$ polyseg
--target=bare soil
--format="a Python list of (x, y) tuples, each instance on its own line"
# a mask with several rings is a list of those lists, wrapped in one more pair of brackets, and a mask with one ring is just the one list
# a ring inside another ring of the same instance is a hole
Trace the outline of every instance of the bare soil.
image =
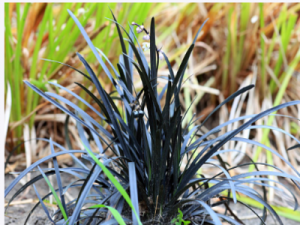
[[(5, 225), (20, 225), (24, 223), (28, 214), (32, 209), (36, 203), (28, 203), (24, 204), (13, 205), (9, 206), (5, 214)], [(250, 210), (245, 207), (240, 205), (236, 205), (232, 203), (231, 207), (234, 212), (242, 218), (245, 225), (260, 225), (260, 220), (256, 218), (254, 214)], [(39, 206), (29, 219), (28, 225), (46, 225), (51, 224), (41, 206)], [(35, 184), (41, 197), (49, 193), (50, 191), (47, 185), (44, 181), (39, 181), (35, 183)], [(23, 201), (32, 199), (37, 201), (37, 197), (32, 187), (29, 191), (21, 200)], [(300, 225), (300, 223), (298, 222), (281, 217), (284, 225)], [(66, 174), (62, 174), (62, 180), (67, 183), (71, 182), (75, 179), (73, 177)], [(5, 175), (5, 188), (13, 181), (14, 177), (11, 175)], [(272, 216), (268, 214), (266, 225), (276, 225), (280, 223), (276, 223)], [(18, 189), (23, 185), (18, 184), (11, 192), (5, 200), (8, 201)], [(70, 196), (75, 197), (78, 193), (79, 189), (70, 190)], [(56, 206), (48, 206), (49, 212), (52, 213), (58, 208)], [(254, 210), (260, 215), (262, 215), (262, 210), (256, 209)], [(57, 188), (55, 179), (53, 179), (54, 187)], [(37, 176), (33, 172), (32, 177)], [(18, 200), (18, 196), (15, 200)]]
[[(15, 225), (24, 224), (27, 216), (32, 209), (37, 203), (27, 203), (25, 204), (12, 205), (7, 208), (5, 215), (5, 225)], [(44, 211), (40, 204), (31, 216), (29, 222), (28, 220), (28, 225), (46, 225), (51, 224)], [(49, 188), (45, 182), (45, 181), (41, 180), (36, 182), (35, 185), (38, 191), (40, 196), (42, 197), (46, 195), (50, 192)], [(32, 186), (26, 195), (20, 201), (30, 200), (32, 199), (36, 201), (37, 197)], [(65, 185), (75, 180), (71, 175), (61, 173), (63, 185)], [(19, 182), (12, 190), (6, 198), (6, 203), (13, 195), (21, 186), (22, 186)], [(14, 176), (10, 175), (5, 175), (5, 188), (14, 180)], [(74, 188), (69, 190), (70, 196), (74, 197), (79, 193), (79, 189)], [(57, 207), (54, 205), (47, 207), (50, 213), (52, 213), (57, 210)], [(56, 180), (53, 179), (54, 188), (57, 188)], [(14, 201), (18, 200), (22, 194), (21, 193)], [(40, 173), (33, 173), (32, 176), (33, 177)], [(55, 178), (55, 175), (52, 176)]]

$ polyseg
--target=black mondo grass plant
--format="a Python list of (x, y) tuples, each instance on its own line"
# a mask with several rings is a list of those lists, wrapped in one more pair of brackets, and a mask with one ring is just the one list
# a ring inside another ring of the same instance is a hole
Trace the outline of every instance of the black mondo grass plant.
[[(237, 136), (242, 130), (261, 128), (273, 129), (286, 134), (300, 143), (295, 137), (276, 127), (260, 126), (252, 125), (258, 120), (285, 107), (300, 104), (300, 100), (282, 104), (255, 115), (244, 116), (226, 122), (201, 135), (198, 133), (210, 117), (223, 105), (254, 87), (250, 85), (237, 91), (215, 108), (199, 126), (192, 126), (198, 119), (193, 117), (186, 127), (181, 126), (186, 113), (182, 113), (179, 96), (184, 74), (197, 37), (205, 23), (201, 26), (175, 74), (166, 54), (156, 47), (154, 18), (151, 19), (150, 33), (142, 26), (132, 22), (129, 33), (112, 16), (117, 28), (123, 53), (120, 57), (116, 68), (112, 65), (107, 57), (93, 45), (86, 32), (73, 13), (69, 11), (70, 15), (74, 20), (97, 59), (119, 95), (117, 100), (106, 92), (86, 60), (78, 52), (77, 55), (86, 68), (87, 73), (74, 69), (89, 80), (99, 93), (93, 94), (89, 88), (77, 83), (95, 102), (101, 111), (96, 109), (78, 95), (56, 83), (51, 84), (66, 91), (83, 103), (98, 115), (101, 123), (98, 122), (75, 104), (55, 93), (43, 92), (25, 80), (25, 83), (40, 95), (77, 121), (77, 127), (84, 149), (80, 150), (67, 150), (50, 139), (51, 155), (39, 160), (23, 171), (5, 190), (6, 197), (16, 184), (28, 173), (36, 169), (41, 173), (26, 183), (10, 198), (9, 203), (29, 186), (33, 186), (39, 201), (26, 218), (25, 225), (38, 205), (42, 206), (49, 220), (55, 224), (203, 224), (220, 224), (224, 221), (234, 224), (243, 224), (238, 215), (234, 214), (229, 206), (230, 201), (246, 206), (259, 218), (262, 224), (266, 224), (266, 211), (269, 210), (279, 224), (283, 224), (280, 218), (267, 201), (266, 188), (273, 188), (285, 194), (285, 190), (270, 185), (270, 175), (291, 179), (299, 189), (300, 173), (284, 158), (271, 148), (253, 140)], [(237, 141), (262, 147), (274, 154), (290, 166), (296, 175), (291, 175), (272, 165), (265, 163), (254, 163), (249, 156), (249, 162), (231, 167), (221, 159), (220, 154), (231, 151), (239, 151), (235, 149), (224, 149), (224, 145), (231, 141)], [(157, 89), (159, 60), (162, 56), (167, 64), (169, 72), (166, 85), (159, 94)], [(263, 216), (258, 215), (250, 206), (237, 200), (237, 194), (243, 194), (264, 205)], [(150, 63), (149, 65), (134, 32), (134, 27), (138, 33), (145, 32), (144, 40), (150, 39)], [(59, 168), (56, 156), (70, 154), (77, 163), (75, 167)], [(41, 197), (33, 183), (44, 178), (52, 191), (48, 195)], [(206, 177), (198, 171), (207, 163), (219, 168), (221, 172), (212, 177)], [(228, 171), (254, 164), (257, 171), (231, 176)], [(224, 126), (247, 119), (241, 126), (217, 137), (212, 139)], [(43, 201), (52, 194), (59, 208), (54, 213), (50, 213)], [(65, 194), (69, 189), (79, 187), (80, 191), (76, 199), (66, 203)], [(138, 93), (133, 86), (133, 70), (139, 74), (143, 87)], [(66, 173), (76, 177), (76, 181), (65, 185), (61, 177), (61, 173)], [(93, 152), (85, 134), (88, 130), (100, 152)], [(39, 165), (48, 160), (53, 160), (54, 169), (41, 169)], [(52, 175), (56, 176), (58, 188), (54, 188), (47, 178)], [(258, 171), (258, 165), (273, 167), (274, 171)], [(248, 185), (262, 186), (263, 196)], [(223, 205), (226, 209), (224, 214), (219, 213), (214, 209)], [(114, 73), (114, 77), (101, 58), (104, 57)], [(81, 153), (85, 163), (75, 157), (73, 153)], [(109, 149), (114, 153), (114, 157), (108, 157), (104, 154)], [(120, 111), (115, 101), (121, 101), (124, 108)], [(103, 123), (107, 123), (111, 129), (111, 133), (104, 129)], [(296, 197), (291, 193), (294, 198), (296, 211), (298, 205)], [(181, 171), (182, 161), (186, 160), (185, 167)], [(271, 116), (282, 116), (277, 113)], [(128, 38), (123, 38), (124, 32)], [(164, 105), (160, 104), (164, 98)], [(65, 104), (60, 104), (57, 100)]]

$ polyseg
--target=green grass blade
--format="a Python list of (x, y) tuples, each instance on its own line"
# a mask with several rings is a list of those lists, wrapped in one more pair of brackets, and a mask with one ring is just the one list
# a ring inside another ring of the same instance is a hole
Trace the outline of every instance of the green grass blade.
[[(270, 206), (276, 211), (276, 213), (279, 215), (292, 220), (300, 222), (300, 213), (299, 211), (295, 211), (291, 209), (284, 207), (277, 206), (273, 205)], [(256, 208), (263, 209), (264, 207), (263, 205), (256, 201), (250, 198), (243, 196), (237, 195), (237, 200), (254, 207)], [(232, 194), (231, 195), (232, 197)]]
[(230, 8), (229, 12), (227, 16), (227, 26), (228, 24), (227, 31), (227, 41), (225, 57), (223, 59), (223, 67), (222, 84), (222, 89), (225, 90), (228, 83), (228, 77), (230, 65), (229, 66), (230, 62), (231, 42), (231, 35), (230, 28), (231, 16), (233, 12), (233, 8)]
[(72, 3), (66, 3), (64, 4), (63, 4), (60, 10), (59, 15), (60, 15), (57, 19), (56, 24), (56, 28), (54, 36), (58, 36), (61, 31), (61, 28), (63, 24), (66, 20), (68, 16), (67, 9), (72, 7)]
[(69, 220), (68, 219), (68, 217), (60, 200), (54, 188), (49, 180), (40, 167), (38, 165), (38, 168), (43, 176), (51, 191), (58, 205), (59, 209), (60, 209), (65, 221)]
[[(40, 50), (43, 37), (46, 27), (46, 26), (50, 11), (52, 8), (52, 4), (48, 4), (46, 9), (45, 12), (43, 19), (39, 28), (39, 32), (37, 40), (35, 44), (35, 47), (32, 59), (32, 62), (29, 77), (30, 79), (34, 79), (36, 76), (37, 70), (38, 64), (37, 66), (38, 59), (38, 55)], [(33, 95), (33, 90), (29, 89), (28, 90), (27, 97), (27, 101), (28, 103), (31, 102), (31, 104), (28, 104), (27, 107), (26, 114), (28, 115), (34, 108), (37, 104), (37, 102), (39, 98), (39, 96), (35, 95)], [(30, 126), (32, 126), (34, 121), (34, 117), (33, 115), (30, 119)], [(39, 79), (42, 79), (42, 75), (41, 78)]]
[(120, 225), (126, 225), (126, 224), (123, 219), (122, 217), (117, 210), (112, 207), (104, 205), (99, 204), (95, 205), (94, 205), (89, 208), (105, 208), (109, 209), (116, 220)]
[(85, 148), (85, 149), (94, 161), (98, 164), (109, 179), (114, 185), (117, 189), (122, 195), (128, 204), (134, 212), (138, 221), (138, 222), (140, 225), (142, 224), (136, 211), (134, 208), (130, 198), (126, 191), (113, 175), (111, 173), (99, 160), (90, 149), (89, 149), (83, 144)]
[[(287, 87), (296, 67), (300, 61), (300, 49), (299, 49), (295, 57), (292, 62), (291, 62), (287, 71), (285, 75), (284, 74), (284, 79), (276, 97), (274, 101), (273, 106), (275, 106), (279, 105), (282, 99)], [(261, 141), (262, 144), (266, 143), (270, 129), (266, 129), (263, 131), (263, 135)], [(257, 162), (260, 152), (261, 154), (262, 148), (260, 147), (258, 147), (253, 157), (253, 161), (256, 162)], [(268, 118), (267, 125), (269, 125), (269, 127), (272, 123), (274, 119), (273, 115)], [(250, 172), (254, 170), (254, 166), (252, 164), (249, 168), (249, 172)]]
[[(5, 3), (5, 77), (6, 81), (5, 83), (9, 82), (10, 86), (14, 89), (12, 77), (13, 69), (11, 61), (13, 53), (13, 49), (11, 45), (12, 41), (12, 36), (10, 23), (9, 16), (9, 3)], [(12, 110), (11, 113), (11, 119), (16, 120), (17, 120), (16, 116), (16, 110)]]
[[(261, 33), (260, 35), (261, 51), (261, 82), (261, 89), (263, 94), (266, 94), (265, 90), (267, 86), (266, 68), (265, 63), (266, 59), (265, 54), (266, 49), (265, 48), (265, 42), (263, 37)], [(265, 25), (264, 22), (264, 18), (263, 3), (259, 3), (260, 17), (260, 28), (263, 29)]]
[[(30, 4), (26, 2), (22, 17), (21, 14), (20, 3), (16, 3), (17, 19), (17, 42), (16, 47), (13, 51), (15, 57), (14, 58), (14, 64), (13, 70), (11, 70), (12, 74), (8, 75), (13, 77), (12, 84), (13, 92), (13, 96), (12, 96), (15, 101), (15, 104), (13, 104), (14, 109), (11, 111), (14, 111), (15, 119), (15, 120), (20, 121), (22, 118), (22, 112), (21, 105), (22, 107), (21, 96), (21, 92), (23, 84), (22, 85), (23, 75), (23, 70), (21, 65), (22, 45), (22, 40), (23, 36), (22, 36), (26, 17), (29, 9)], [(22, 127), (20, 126), (18, 127), (17, 128), (17, 136), (19, 139), (22, 135)], [(9, 25), (6, 29), (11, 29)], [(11, 33), (7, 34), (11, 36)], [(9, 23), (8, 20), (7, 23)], [(10, 32), (12, 31), (7, 31)]]

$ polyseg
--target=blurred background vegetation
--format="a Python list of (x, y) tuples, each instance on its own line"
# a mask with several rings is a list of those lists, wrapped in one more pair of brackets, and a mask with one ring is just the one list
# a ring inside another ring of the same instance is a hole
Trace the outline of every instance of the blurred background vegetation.
[[(89, 82), (72, 69), (59, 63), (42, 60), (44, 58), (64, 63), (80, 70), (84, 70), (75, 53), (80, 52), (86, 59), (97, 73), (101, 83), (106, 83), (105, 87), (108, 92), (115, 91), (96, 60), (67, 11), (68, 8), (79, 18), (96, 47), (102, 50), (114, 65), (118, 61), (121, 50), (115, 25), (106, 18), (112, 19), (109, 6), (119, 21), (127, 30), (132, 21), (149, 28), (151, 17), (155, 17), (156, 25), (157, 45), (167, 54), (175, 71), (188, 46), (202, 23), (209, 18), (200, 35), (185, 75), (181, 101), (185, 111), (194, 100), (187, 117), (187, 122), (194, 114), (206, 116), (218, 105), (219, 101), (227, 97), (241, 87), (254, 82), (256, 89), (223, 107), (206, 128), (210, 129), (221, 121), (225, 121), (241, 115), (258, 113), (265, 109), (284, 102), (300, 99), (300, 3), (294, 3), (83, 3), (5, 3), (5, 118), (6, 158), (20, 144), (19, 148), (10, 157), (6, 173), (28, 165), (49, 153), (49, 146), (41, 140), (22, 143), (22, 141), (37, 138), (50, 138), (62, 145), (75, 149), (81, 146), (74, 121), (69, 121), (61, 111), (42, 99), (23, 84), (23, 80), (28, 80), (44, 91), (57, 92), (46, 83), (52, 80), (77, 93), (94, 104), (73, 82), (80, 82), (89, 88)], [(294, 167), (300, 169), (300, 158), (299, 149), (289, 151), (285, 150), (297, 142), (275, 131), (266, 129), (240, 134), (249, 136), (279, 151), (285, 158), (289, 159)], [(238, 148), (252, 156), (254, 160), (274, 164), (285, 170), (284, 163), (261, 149), (230, 143), (230, 148)], [(279, 127), (299, 138), (300, 122), (294, 119), (283, 117), (275, 118), (271, 116), (259, 123)], [(278, 113), (293, 117), (300, 118), (300, 106), (282, 110)], [(300, 220), (300, 215), (287, 208), (279, 209), (281, 215)], [(243, 156), (229, 154), (224, 156), (229, 163), (236, 164), (244, 160)], [(168, 75), (166, 63), (161, 60), (159, 76)], [(281, 199), (270, 190), (270, 199), (275, 206)], [(137, 89), (143, 85), (138, 79), (133, 80)], [(166, 80), (160, 79), (158, 88), (162, 88)], [(66, 92), (59, 92), (60, 95), (65, 96), (74, 101)], [(61, 163), (67, 163), (72, 159), (60, 158)], [(138, 39), (143, 43), (141, 34)]]

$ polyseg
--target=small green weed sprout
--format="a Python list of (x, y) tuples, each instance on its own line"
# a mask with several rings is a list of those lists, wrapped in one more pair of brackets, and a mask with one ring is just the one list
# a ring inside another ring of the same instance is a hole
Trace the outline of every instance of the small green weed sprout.
[(181, 210), (179, 209), (178, 208), (178, 213), (177, 217), (172, 220), (171, 223), (171, 224), (180, 225), (186, 225), (191, 223), (192, 222), (183, 220), (183, 214)]

